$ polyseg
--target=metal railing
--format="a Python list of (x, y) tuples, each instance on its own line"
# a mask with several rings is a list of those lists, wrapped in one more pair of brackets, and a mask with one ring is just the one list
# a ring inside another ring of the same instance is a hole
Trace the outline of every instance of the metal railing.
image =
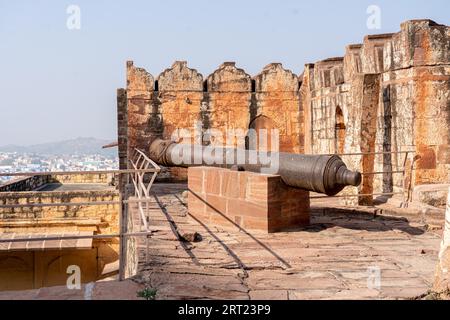
[[(144, 232), (151, 233), (148, 223), (150, 219), (149, 214), (149, 210), (150, 190), (155, 180), (157, 175), (162, 170), (159, 166), (141, 151), (136, 148), (129, 162), (132, 167), (136, 170), (147, 170), (151, 167), (155, 169), (149, 181), (146, 186), (145, 179), (145, 175), (149, 172), (136, 171), (134, 174), (130, 175), (134, 188), (134, 194), (137, 199), (137, 204)], [(145, 258), (148, 264), (149, 242), (148, 237), (145, 238), (146, 251)], [(130, 219), (134, 219), (132, 215)]]
[[(361, 172), (362, 177), (363, 176), (391, 174), (402, 174), (402, 186), (403, 190), (400, 192), (382, 192), (378, 193), (356, 194), (340, 194), (332, 196), (310, 196), (310, 199), (318, 199), (334, 197), (337, 198), (357, 198), (375, 196), (386, 196), (403, 195), (401, 207), (407, 207), (410, 200), (411, 178), (410, 176), (408, 187), (406, 184), (406, 166), (409, 155), (417, 153), (413, 150), (409, 150), (407, 151), (391, 151), (369, 152), (344, 153), (326, 154), (326, 155), (349, 156), (358, 156), (381, 155), (398, 154), (396, 155), (404, 154), (403, 165), (403, 170), (388, 170), (368, 172)], [(409, 170), (410, 174), (412, 174), (414, 163), (417, 159), (416, 157), (413, 157)]]
[[(131, 175), (131, 179), (134, 186), (134, 193), (137, 198), (145, 201), (138, 201), (138, 207), (145, 230), (148, 231), (147, 215), (148, 211), (148, 201), (146, 200), (150, 198), (149, 192), (152, 185), (156, 177), (158, 172), (161, 170), (159, 166), (149, 158), (141, 151), (136, 148), (131, 160), (129, 158), (130, 165), (136, 170), (148, 170), (150, 166), (156, 169), (153, 173), (149, 183), (146, 186), (144, 182), (144, 175), (149, 172), (136, 171)], [(146, 210), (144, 210), (143, 205), (144, 202), (146, 206)]]
[[(134, 190), (135, 199), (123, 198), (121, 193), (119, 193), (119, 200), (70, 202), (42, 203), (4, 204), (0, 204), (0, 209), (4, 208), (43, 207), (57, 207), (64, 206), (68, 207), (83, 206), (119, 205), (119, 233), (105, 234), (56, 236), (42, 237), (34, 237), (29, 233), (27, 237), (23, 237), (8, 239), (0, 239), (0, 243), (21, 242), (29, 242), (57, 240), (97, 239), (120, 238), (119, 271), (120, 279), (124, 280), (124, 266), (122, 254), (126, 239), (130, 237), (138, 237), (145, 236), (146, 240), (146, 259), (148, 262), (148, 235), (154, 231), (148, 225), (149, 213), (150, 190), (161, 168), (142, 152), (136, 148), (129, 162), (132, 169), (108, 170), (78, 171), (60, 171), (28, 172), (0, 173), (0, 176), (13, 177), (27, 177), (49, 175), (81, 175), (104, 174), (113, 174), (120, 177), (119, 182), (126, 176), (128, 181), (131, 179)], [(130, 214), (134, 225), (132, 213), (128, 212), (124, 215), (123, 210), (129, 211), (128, 204), (137, 204), (140, 218), (138, 223), (139, 231), (130, 231), (126, 228), (127, 220), (127, 215)], [(145, 176), (151, 174), (150, 182), (145, 182)]]

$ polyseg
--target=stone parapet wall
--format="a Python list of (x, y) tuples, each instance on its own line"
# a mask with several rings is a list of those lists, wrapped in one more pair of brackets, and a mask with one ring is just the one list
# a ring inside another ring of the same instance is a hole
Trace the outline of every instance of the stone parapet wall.
[[(19, 208), (0, 208), (0, 231), (5, 232), (16, 232), (25, 233), (34, 232), (71, 231), (92, 231), (95, 233), (117, 233), (119, 230), (119, 206), (112, 204), (103, 204), (92, 206), (85, 205), (73, 206), (31, 207), (24, 206)], [(119, 201), (119, 195), (117, 191), (75, 191), (59, 192), (55, 191), (45, 192), (5, 192), (0, 194), (0, 205), (15, 205), (47, 203), (51, 204), (85, 202), (112, 201)], [(21, 221), (27, 222), (22, 224), (18, 224)]]
[(450, 36), (450, 29), (447, 25), (442, 25), (430, 20), (425, 19), (423, 20), (412, 20), (401, 23), (401, 32), (393, 34), (391, 41), (386, 42), (384, 49), (384, 71), (390, 71), (422, 66), (448, 65), (450, 61), (450, 44), (448, 40)]
[[(207, 78), (207, 91), (206, 98), (201, 107), (201, 120), (204, 128), (212, 128), (216, 129), (220, 132), (225, 129), (231, 130), (235, 130), (237, 134), (244, 136), (248, 130), (250, 121), (256, 117), (256, 109), (254, 92), (252, 94), (252, 79), (245, 71), (236, 67), (234, 62), (225, 62)], [(224, 145), (245, 148), (245, 142), (234, 139), (227, 141), (227, 137), (221, 135), (211, 142), (212, 145)]]
[[(44, 250), (9, 250), (0, 252), (0, 258), (3, 262), (0, 267), (0, 290), (14, 290), (36, 288), (65, 284), (68, 276), (67, 271), (68, 266), (73, 265), (79, 266), (81, 271), (81, 282), (95, 281), (102, 277), (108, 265), (112, 264), (118, 259), (119, 245), (119, 238), (103, 238), (92, 240), (92, 248), (78, 249)], [(11, 233), (18, 237), (28, 237), (34, 234), (40, 237), (44, 235), (59, 235), (80, 232), (90, 232), (94, 234), (115, 234), (119, 232), (119, 205), (111, 204), (102, 204), (94, 206), (81, 205), (71, 206), (59, 205), (48, 207), (36, 207), (0, 208), (0, 233), (6, 234)], [(115, 201), (119, 200), (118, 190), (106, 191), (76, 191), (60, 192), (56, 191), (44, 192), (37, 191), (5, 192), (0, 193), (0, 205), (20, 205), (45, 203), (56, 204), (82, 202)]]
[[(38, 237), (86, 232), (94, 234), (119, 234), (119, 204), (83, 205), (68, 206), (62, 204), (67, 203), (98, 202), (103, 201), (119, 201), (119, 192), (115, 190), (60, 191), (26, 191), (0, 192), (0, 205), (20, 205), (14, 208), (0, 208), (0, 234), (14, 234), (16, 238), (33, 236)], [(93, 239), (92, 247), (80, 249), (50, 249), (34, 250), (32, 246), (26, 250), (13, 248), (6, 250), (4, 246), (0, 253), (0, 290), (14, 290), (36, 288), (59, 285), (65, 285), (68, 275), (67, 268), (72, 265), (77, 265), (81, 271), (81, 282), (94, 282), (115, 269), (111, 267), (117, 260), (119, 251), (119, 238), (111, 238)], [(64, 177), (38, 176), (48, 182), (63, 180), (76, 183), (92, 181), (96, 182), (103, 181), (105, 177), (97, 175), (91, 176), (92, 180), (86, 181), (86, 177), (74, 175), (68, 179)], [(26, 204), (45, 204), (54, 205), (42, 207), (27, 207)], [(70, 243), (74, 240), (64, 240)]]
[[(266, 117), (271, 125), (265, 125), (265, 129), (277, 129), (279, 132), (279, 150), (285, 152), (299, 153), (303, 151), (303, 114), (300, 107), (299, 96), (299, 81), (297, 76), (290, 71), (284, 69), (280, 63), (272, 63), (265, 67), (262, 72), (255, 77), (256, 93), (256, 117)], [(258, 130), (263, 128), (254, 128)]]
[(115, 177), (114, 174), (108, 173), (102, 173), (94, 174), (85, 173), (81, 174), (71, 174), (63, 175), (65, 174), (55, 175), (51, 175), (48, 182), (52, 183), (71, 184), (71, 183), (78, 184), (110, 184), (110, 185), (114, 184)]
[(15, 179), (4, 184), (0, 185), (0, 192), (15, 192), (32, 191), (38, 189), (46, 184), (50, 183), (73, 184), (104, 184), (115, 185), (116, 178), (114, 174), (105, 173), (95, 174), (84, 173), (82, 174), (74, 174), (44, 175), (37, 175)]
[(27, 191), (31, 191), (40, 187), (50, 182), (50, 175), (38, 175), (36, 176), (24, 177), (12, 180), (4, 184), (0, 185), (0, 192), (12, 192)]

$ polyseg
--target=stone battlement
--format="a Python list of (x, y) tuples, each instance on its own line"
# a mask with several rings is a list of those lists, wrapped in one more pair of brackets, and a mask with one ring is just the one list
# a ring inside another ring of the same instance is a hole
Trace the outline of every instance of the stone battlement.
[[(178, 61), (157, 76), (135, 66), (132, 61), (127, 62), (127, 88), (118, 90), (119, 157), (122, 168), (126, 168), (128, 155), (136, 148), (146, 151), (154, 138), (170, 139), (175, 130), (192, 128), (200, 122), (202, 129), (200, 144), (223, 143), (210, 141), (206, 130), (211, 128), (219, 130), (238, 129), (246, 132), (250, 129), (279, 129), (280, 152), (327, 154), (332, 153), (389, 152), (393, 154), (344, 158), (351, 169), (365, 172), (386, 171), (385, 175), (365, 176), (358, 192), (367, 193), (375, 191), (388, 192), (425, 183), (446, 183), (449, 177), (450, 157), (448, 128), (450, 124), (448, 91), (450, 80), (450, 27), (438, 24), (430, 20), (412, 20), (402, 23), (398, 33), (365, 36), (361, 44), (351, 44), (345, 47), (345, 56), (326, 59), (315, 63), (309, 63), (297, 73), (287, 70), (279, 63), (270, 63), (257, 75), (252, 76), (232, 62), (224, 62), (212, 74), (204, 76), (195, 69), (189, 67), (186, 61)], [(415, 173), (403, 176), (388, 171), (401, 171), (405, 165)], [(184, 169), (170, 169), (174, 177), (187, 177)], [(413, 161), (413, 153), (406, 160), (397, 152), (413, 151), (418, 158)]]

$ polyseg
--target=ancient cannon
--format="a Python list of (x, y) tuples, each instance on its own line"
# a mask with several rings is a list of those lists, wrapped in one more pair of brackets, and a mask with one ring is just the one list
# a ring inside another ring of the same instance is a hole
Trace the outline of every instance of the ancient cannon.
[(296, 154), (281, 152), (265, 152), (224, 147), (216, 147), (178, 143), (168, 140), (155, 139), (149, 147), (149, 157), (159, 165), (170, 167), (212, 166), (261, 173), (279, 174), (286, 185), (310, 191), (326, 194), (331, 196), (336, 194), (347, 186), (358, 186), (361, 182), (361, 174), (348, 169), (340, 157), (333, 155), (316, 155)]

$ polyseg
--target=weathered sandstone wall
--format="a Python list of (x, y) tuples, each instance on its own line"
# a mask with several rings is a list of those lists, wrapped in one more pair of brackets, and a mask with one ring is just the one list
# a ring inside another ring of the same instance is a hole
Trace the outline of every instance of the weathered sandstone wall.
[[(206, 145), (224, 143), (239, 145), (236, 140), (224, 141), (206, 130), (215, 129), (223, 133), (227, 128), (245, 132), (250, 129), (279, 129), (279, 149), (286, 152), (323, 154), (334, 153), (353, 153), (343, 158), (351, 168), (368, 173), (385, 171), (385, 174), (365, 174), (360, 188), (349, 193), (397, 192), (408, 186), (429, 183), (447, 183), (450, 164), (449, 140), (450, 116), (450, 28), (428, 20), (413, 20), (402, 23), (399, 33), (366, 36), (362, 44), (347, 45), (344, 57), (332, 58), (306, 65), (300, 77), (276, 63), (269, 64), (254, 78), (231, 62), (224, 63), (207, 78), (187, 66), (186, 62), (177, 62), (155, 78), (143, 69), (134, 67), (132, 62), (127, 62), (127, 89), (118, 91), (119, 125), (119, 146), (122, 166), (126, 164), (124, 149), (128, 151), (128, 157), (134, 148), (146, 150), (155, 137), (169, 138), (179, 129), (185, 129), (191, 140), (184, 140)], [(185, 170), (171, 169), (171, 177), (185, 177)], [(200, 133), (193, 137), (195, 125), (201, 128)], [(360, 202), (370, 202), (369, 198), (361, 197)], [(405, 167), (407, 171), (405, 177), (400, 173)], [(404, 151), (414, 151), (406, 157)], [(269, 140), (268, 149), (274, 149)], [(247, 143), (246, 148), (255, 147)]]
[[(311, 127), (311, 133), (305, 133), (305, 151), (312, 153), (366, 153), (363, 155), (344, 156), (346, 163), (362, 172), (401, 171), (406, 168), (405, 178), (401, 173), (368, 174), (364, 176), (358, 192), (362, 194), (374, 192), (399, 192), (405, 187), (428, 183), (448, 183), (449, 168), (450, 88), (450, 28), (427, 20), (414, 20), (403, 23), (399, 33), (365, 36), (363, 44), (347, 46), (345, 55), (342, 59), (334, 58), (307, 65), (303, 74), (302, 99), (303, 111), (305, 115), (305, 128)], [(368, 198), (361, 197), (360, 202), (370, 202)], [(405, 160), (405, 151), (412, 151)], [(372, 152), (385, 154), (366, 154)], [(417, 160), (412, 164), (415, 155)], [(410, 173), (413, 164), (414, 171)]]
[[(154, 138), (174, 139), (187, 143), (237, 146), (242, 148), (246, 147), (245, 138), (249, 129), (279, 129), (279, 150), (298, 153), (303, 151), (303, 114), (300, 108), (299, 80), (297, 76), (277, 63), (266, 66), (263, 71), (252, 79), (245, 71), (236, 67), (234, 62), (225, 62), (209, 76), (205, 78), (194, 69), (188, 68), (186, 61), (178, 61), (161, 73), (156, 79), (142, 68), (135, 68), (133, 62), (127, 62), (127, 90), (118, 89), (118, 112), (119, 158), (123, 167), (135, 148), (147, 150)], [(169, 173), (172, 179), (186, 178), (186, 169), (170, 168)], [(276, 145), (271, 146), (271, 140), (269, 135), (267, 148), (276, 149)]]

